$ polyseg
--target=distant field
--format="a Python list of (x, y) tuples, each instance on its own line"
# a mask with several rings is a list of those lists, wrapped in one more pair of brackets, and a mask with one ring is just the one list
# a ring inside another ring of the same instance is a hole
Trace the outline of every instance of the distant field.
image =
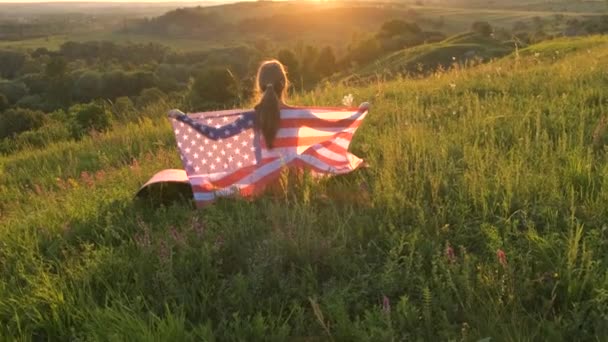
[[(259, 39), (263, 39), (264, 35), (235, 34), (201, 37), (194, 36), (188, 37), (164, 36), (160, 35), (107, 32), (99, 31), (94, 33), (78, 33), (17, 41), (0, 41), (0, 48), (33, 49), (40, 47), (45, 47), (49, 49), (56, 49), (66, 41), (108, 40), (117, 42), (158, 43), (180, 50), (188, 51), (235, 45), (245, 42), (253, 43)], [(535, 17), (545, 18), (553, 20), (556, 14), (561, 14), (567, 17), (576, 17), (597, 15), (597, 12), (586, 12), (580, 11), (576, 13), (569, 12), (533, 11), (502, 9), (459, 8), (451, 7), (429, 6), (418, 6), (414, 5), (408, 8), (415, 10), (418, 15), (423, 27), (426, 25), (427, 29), (438, 30), (449, 35), (467, 31), (474, 21), (487, 21), (497, 27), (503, 27), (509, 29), (518, 21), (530, 21)], [(282, 45), (293, 46), (299, 41), (320, 46), (327, 44), (340, 47), (347, 43), (352, 38), (348, 36), (342, 36), (328, 35), (323, 32), (317, 32), (313, 28), (298, 35), (296, 39), (290, 38), (283, 38), (269, 42), (276, 45)], [(382, 20), (374, 25), (368, 26), (366, 31), (362, 28), (353, 29), (352, 33), (361, 35), (367, 33), (375, 32), (381, 24)], [(443, 25), (439, 28), (432, 27), (425, 24), (425, 20), (433, 21), (443, 17)], [(236, 11), (237, 5), (222, 7), (221, 11), (230, 13)], [(273, 9), (274, 13), (281, 13), (282, 10), (289, 9), (288, 5), (281, 5)], [(257, 6), (252, 8), (250, 15), (263, 13)]]

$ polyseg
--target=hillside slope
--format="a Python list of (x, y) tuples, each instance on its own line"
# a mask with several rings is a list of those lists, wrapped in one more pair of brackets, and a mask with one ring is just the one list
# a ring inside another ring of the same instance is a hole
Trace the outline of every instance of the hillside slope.
[[(608, 275), (608, 138), (605, 118), (608, 113), (608, 37), (593, 37), (576, 41), (561, 40), (530, 48), (528, 53), (468, 69), (459, 69), (416, 80), (404, 79), (355, 89), (337, 85), (292, 98), (292, 103), (338, 105), (345, 94), (352, 93), (357, 102), (370, 101), (373, 109), (350, 146), (354, 153), (367, 159), (372, 168), (317, 184), (307, 182), (291, 183), (290, 191), (253, 202), (226, 200), (200, 212), (184, 204), (158, 209), (131, 200), (135, 190), (157, 170), (180, 166), (165, 108), (149, 108), (150, 119), (75, 142), (63, 143), (0, 158), (0, 335), (2, 339), (172, 341), (215, 340), (476, 340), (489, 337), (503, 341), (540, 340), (598, 340), (608, 335)], [(586, 46), (567, 53), (560, 47), (557, 58), (552, 44)]]
[(474, 62), (482, 62), (507, 55), (516, 48), (514, 43), (501, 41), (473, 33), (465, 33), (451, 37), (440, 42), (425, 44), (397, 51), (375, 61), (346, 76), (338, 75), (335, 79), (341, 79), (347, 82), (365, 81), (371, 78), (390, 79), (399, 75), (416, 74), (427, 74), (441, 68), (447, 69), (456, 65)]

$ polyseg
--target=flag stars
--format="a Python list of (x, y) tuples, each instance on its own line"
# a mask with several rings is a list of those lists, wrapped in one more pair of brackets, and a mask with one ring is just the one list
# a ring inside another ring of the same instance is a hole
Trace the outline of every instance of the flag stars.
[(219, 163), (221, 159), (218, 157), (217, 156), (215, 160), (218, 164)]
[(199, 158), (199, 154), (198, 153), (194, 153), (193, 157), (195, 158), (193, 159), (198, 159)]
[(201, 165), (206, 165), (207, 163), (207, 159), (202, 159), (201, 163), (203, 164)]
[(211, 170), (215, 170), (216, 168), (215, 164), (211, 164), (210, 167)]
[(222, 120), (223, 122), (227, 122), (228, 120), (228, 118), (227, 117), (223, 117)]
[(240, 149), (238, 148), (234, 150), (236, 151), (235, 152), (237, 155), (240, 154)]
[(197, 166), (194, 168), (195, 172), (199, 172), (200, 171), (200, 167), (198, 166)]
[(232, 162), (234, 158), (231, 156), (229, 156), (228, 159), (229, 162)]
[(224, 151), (223, 149), (220, 153), (223, 155), (226, 155), (225, 149)]
[(213, 150), (217, 150), (218, 146), (215, 144), (213, 145), (212, 146)]
[(242, 167), (243, 165), (243, 163), (239, 161), (237, 164), (238, 167)]
[(186, 148), (185, 151), (186, 153), (190, 153), (191, 149), (190, 148)]

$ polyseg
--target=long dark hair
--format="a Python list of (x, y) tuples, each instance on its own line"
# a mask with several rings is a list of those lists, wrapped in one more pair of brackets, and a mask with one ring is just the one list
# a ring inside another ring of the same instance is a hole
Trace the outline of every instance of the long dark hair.
[(268, 148), (272, 149), (276, 135), (279, 129), (281, 104), (283, 103), (289, 83), (286, 74), (284, 66), (277, 60), (270, 60), (262, 63), (258, 70), (256, 82), (257, 93), (261, 95), (259, 102), (255, 107), (256, 113), (255, 124), (255, 128), (261, 132)]

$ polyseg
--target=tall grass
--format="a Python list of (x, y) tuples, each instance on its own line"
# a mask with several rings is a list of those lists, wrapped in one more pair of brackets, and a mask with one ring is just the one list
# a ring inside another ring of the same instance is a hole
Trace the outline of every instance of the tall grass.
[(287, 182), (289, 191), (252, 202), (224, 200), (205, 210), (193, 211), (186, 203), (158, 209), (131, 198), (140, 185), (157, 170), (179, 166), (171, 131), (165, 119), (150, 119), (76, 142), (65, 142), (0, 158), (0, 335), (7, 340), (342, 340), (476, 340), (489, 337), (501, 341), (555, 340), (601, 340), (608, 335), (608, 148), (597, 138), (599, 122), (608, 114), (608, 47), (603, 37), (585, 40), (585, 49), (555, 56), (548, 46), (537, 46), (544, 55), (526, 54), (469, 69), (457, 69), (417, 80), (403, 79), (355, 89), (337, 85), (293, 98), (297, 104), (337, 105), (345, 94), (352, 93), (357, 101), (371, 101), (372, 111), (356, 135), (350, 150), (369, 161), (371, 168), (321, 182)]

